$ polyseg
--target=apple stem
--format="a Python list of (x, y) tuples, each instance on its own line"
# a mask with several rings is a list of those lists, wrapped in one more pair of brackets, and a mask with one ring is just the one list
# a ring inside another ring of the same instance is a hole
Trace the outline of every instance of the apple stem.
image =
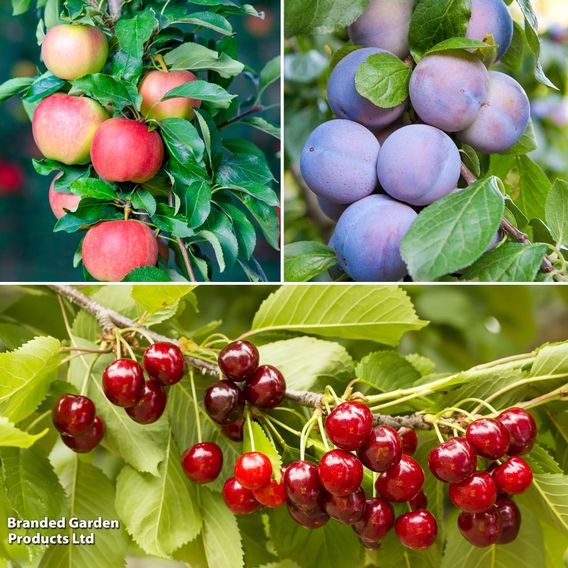
[(162, 55), (163, 54), (157, 54), (153, 59), (155, 63), (156, 61), (162, 71), (167, 73), (170, 71), (169, 70), (165, 61)]

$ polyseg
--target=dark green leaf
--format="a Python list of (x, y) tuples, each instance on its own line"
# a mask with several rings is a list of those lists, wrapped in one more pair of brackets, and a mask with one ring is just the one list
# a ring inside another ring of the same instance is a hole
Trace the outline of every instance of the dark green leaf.
[(54, 228), (54, 232), (64, 231), (68, 233), (72, 233), (78, 231), (83, 227), (93, 225), (104, 220), (116, 220), (124, 218), (124, 214), (115, 207), (109, 205), (94, 203), (90, 200), (83, 199), (75, 212), (68, 213), (58, 220)]
[(94, 199), (111, 201), (117, 198), (117, 196), (115, 188), (104, 181), (100, 179), (82, 177), (75, 180), (69, 186), (73, 193), (82, 197), (89, 197)]
[(156, 200), (153, 195), (149, 191), (142, 189), (138, 188), (132, 193), (131, 198), (131, 202), (133, 207), (137, 209), (141, 209), (146, 211), (151, 218), (155, 214), (157, 205)]
[(413, 278), (420, 281), (430, 281), (468, 266), (480, 257), (495, 237), (504, 212), (504, 201), (499, 189), (496, 178), (492, 177), (478, 181), (468, 188), (448, 195), (424, 209), (415, 221), (402, 242), (401, 253)]
[(277, 213), (274, 207), (268, 205), (253, 198), (247, 194), (241, 194), (237, 193), (236, 197), (240, 200), (259, 226), (262, 233), (268, 242), (274, 249), (279, 250), (279, 245), (280, 227)]
[(307, 241), (303, 241), (287, 245), (284, 250), (284, 263), (285, 281), (290, 282), (308, 282), (318, 275), (328, 270), (337, 264), (337, 258), (334, 250), (327, 246), (320, 243)]
[(484, 255), (465, 272), (466, 279), (475, 279), (487, 282), (534, 282), (547, 249), (546, 245), (537, 244), (525, 245), (518, 243), (507, 243), (490, 251)]
[(97, 73), (72, 81), (73, 89), (77, 91), (81, 92), (94, 99), (103, 105), (113, 104), (118, 111), (128, 106), (140, 107), (141, 98), (136, 88), (132, 84), (101, 73)]
[(217, 183), (224, 186), (241, 186), (244, 184), (254, 183), (268, 185), (274, 180), (274, 178), (265, 159), (255, 155), (236, 154), (225, 160), (217, 172), (216, 179)]
[(202, 162), (205, 149), (204, 143), (195, 127), (187, 120), (176, 118), (171, 118), (160, 121), (160, 126), (162, 137), (170, 152), (180, 163), (184, 163), (192, 157), (198, 162)]
[(169, 91), (162, 98), (163, 101), (171, 98), (180, 97), (192, 98), (208, 102), (219, 108), (228, 108), (236, 95), (231, 95), (224, 89), (218, 85), (200, 80), (196, 80), (184, 84)]
[(57, 77), (49, 72), (47, 72), (35, 79), (33, 83), (25, 95), (25, 101), (29, 103), (35, 103), (60, 90), (62, 86), (66, 83), (66, 81)]
[(164, 204), (158, 204), (157, 212), (151, 219), (160, 230), (170, 233), (175, 237), (186, 238), (193, 236), (194, 232), (189, 226), (187, 221), (182, 215), (176, 215), (173, 208)]
[(238, 243), (239, 257), (246, 260), (250, 260), (255, 249), (256, 243), (256, 232), (253, 225), (239, 208), (230, 203), (218, 203), (217, 205), (224, 211), (231, 220)]
[(0, 87), (0, 102), (3, 102), (15, 95), (23, 92), (33, 83), (34, 79), (27, 77), (18, 78), (10, 79), (3, 83)]
[(171, 279), (167, 272), (156, 267), (141, 267), (133, 270), (126, 275), (122, 281), (125, 282), (171, 282)]

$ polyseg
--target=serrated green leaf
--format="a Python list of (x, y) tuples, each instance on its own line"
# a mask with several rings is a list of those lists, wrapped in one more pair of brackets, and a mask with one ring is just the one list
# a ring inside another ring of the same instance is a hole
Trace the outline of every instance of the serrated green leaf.
[(252, 328), (255, 333), (286, 330), (322, 336), (369, 340), (395, 346), (406, 331), (421, 329), (427, 324), (418, 318), (408, 297), (401, 288), (394, 286), (371, 286), (359, 285), (337, 286), (332, 285), (314, 286), (291, 285), (280, 289), (265, 300), (255, 315)]
[(272, 342), (259, 347), (261, 362), (275, 366), (281, 371), (286, 381), (287, 388), (301, 390), (321, 390), (327, 385), (339, 388), (343, 387), (354, 376), (354, 362), (345, 348), (337, 343), (306, 336)]
[(495, 237), (501, 222), (504, 210), (504, 203), (495, 177), (478, 181), (466, 189), (450, 194), (427, 207), (421, 212), (402, 241), (401, 253), (412, 277), (418, 281), (432, 281), (470, 265), (480, 257)]
[(488, 252), (469, 268), (465, 271), (464, 278), (472, 280), (476, 279), (485, 282), (534, 282), (548, 247), (538, 244), (525, 245), (520, 243), (507, 243)]
[(412, 70), (396, 56), (389, 53), (381, 53), (371, 56), (358, 68), (355, 78), (356, 88), (360, 95), (367, 99), (379, 108), (393, 108), (405, 101), (408, 97), (408, 86)]
[[(113, 483), (97, 468), (74, 455), (58, 472), (69, 499), (69, 509), (77, 519), (95, 519), (100, 517), (104, 519), (117, 521), (118, 519), (114, 503), (115, 491)], [(72, 540), (74, 534), (76, 538), (94, 533), (95, 537), (95, 545), (71, 544), (67, 546), (51, 546), (43, 557), (40, 564), (40, 568), (83, 568), (87, 566), (97, 566), (97, 568), (118, 568), (125, 565), (126, 537), (122, 528), (114, 529), (72, 529), (68, 526), (60, 532)]]
[(33, 445), (36, 441), (44, 436), (49, 431), (46, 429), (37, 434), (31, 434), (18, 428), (7, 418), (3, 416), (0, 416), (0, 447), (7, 447), (28, 448)]
[(311, 241), (303, 241), (286, 245), (284, 255), (284, 263), (285, 281), (290, 282), (307, 282), (322, 273), (328, 270), (337, 264), (337, 257), (335, 251), (331, 248), (323, 244)]
[(234, 60), (225, 53), (218, 52), (196, 43), (189, 42), (181, 45), (166, 54), (164, 58), (166, 62), (172, 69), (209, 70), (217, 72), (221, 77), (228, 78), (234, 77), (240, 74), (244, 70), (244, 65), (238, 61)]
[(189, 300), (193, 303), (196, 302), (194, 294), (195, 285), (170, 285), (166, 286), (134, 286), (131, 291), (132, 297), (136, 302), (144, 307), (151, 315), (166, 309), (171, 309), (175, 312), (181, 299), (190, 296)]
[(116, 503), (117, 511), (127, 530), (134, 540), (147, 554), (168, 559), (174, 551), (196, 537), (201, 528), (201, 516), (198, 509), (195, 488), (186, 477), (182, 470), (179, 450), (169, 435), (167, 443), (164, 462), (160, 464), (157, 477), (138, 472), (129, 466), (125, 466), (117, 478), (117, 488)]
[(56, 372), (60, 359), (60, 343), (57, 339), (50, 337), (38, 337), (26, 343), (17, 350), (10, 352), (0, 353), (0, 374), (2, 378), (0, 385), (0, 413), (10, 420), (16, 423), (30, 415), (37, 407), (46, 395), (51, 383), (56, 377)]

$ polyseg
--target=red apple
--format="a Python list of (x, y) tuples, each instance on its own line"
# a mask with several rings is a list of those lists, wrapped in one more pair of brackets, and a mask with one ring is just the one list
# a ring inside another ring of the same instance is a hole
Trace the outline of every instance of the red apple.
[(89, 25), (80, 25), (60, 24), (50, 28), (46, 34), (42, 45), (41, 52), (42, 59), (49, 71), (59, 78), (71, 81), (103, 70), (108, 54), (108, 44), (106, 38), (100, 29)]
[(91, 275), (99, 281), (116, 282), (121, 281), (128, 273), (136, 268), (155, 265), (158, 257), (158, 244), (155, 235), (147, 225), (135, 220), (117, 220), (102, 222), (88, 230), (82, 245), (82, 256), (85, 267)]
[(72, 96), (60, 93), (56, 93), (47, 97), (39, 104), (34, 113), (32, 124), (33, 137), (39, 149), (46, 158), (52, 159), (68, 165), (89, 163), (91, 145), (96, 131), (101, 124), (109, 118), (108, 114), (100, 104), (88, 98)]
[(179, 86), (198, 79), (193, 73), (184, 70), (172, 71), (165, 71), (153, 70), (145, 75), (139, 87), (139, 92), (142, 97), (142, 103), (141, 108), (142, 112), (146, 117), (160, 120), (168, 118), (179, 118), (191, 120), (195, 114), (193, 108), (201, 106), (201, 100), (178, 97), (159, 102), (162, 97), (169, 91)]
[(91, 160), (96, 171), (99, 176), (109, 182), (122, 182), (129, 181), (137, 183), (142, 183), (152, 178), (160, 170), (164, 156), (164, 149), (162, 141), (158, 132), (150, 130), (146, 124), (125, 118), (112, 118), (101, 125), (95, 134), (91, 149)]
[(70, 193), (64, 193), (56, 191), (54, 187), (56, 179), (61, 175), (57, 175), (52, 181), (48, 193), (49, 204), (54, 215), (58, 219), (62, 218), (66, 213), (65, 209), (71, 211), (75, 211), (79, 204), (81, 197)]

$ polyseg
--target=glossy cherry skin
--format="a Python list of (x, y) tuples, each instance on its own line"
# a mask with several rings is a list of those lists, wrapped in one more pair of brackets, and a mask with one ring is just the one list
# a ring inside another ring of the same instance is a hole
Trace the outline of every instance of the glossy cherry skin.
[(364, 444), (370, 435), (373, 427), (373, 418), (372, 413), (366, 405), (358, 402), (345, 402), (338, 405), (329, 415), (326, 420), (325, 426), (327, 435), (334, 445), (346, 451), (356, 451)]
[(402, 453), (409, 455), (413, 455), (416, 451), (418, 443), (417, 435), (415, 430), (403, 427), (398, 430), (398, 434), (401, 440), (402, 444)]
[(437, 534), (437, 523), (435, 517), (428, 511), (424, 509), (418, 509), (418, 510), (406, 513), (396, 519), (395, 530), (400, 541), (406, 547), (415, 550), (425, 550), (434, 544)]
[(318, 468), (319, 479), (322, 486), (330, 493), (337, 496), (345, 496), (355, 492), (360, 487), (363, 477), (363, 467), (360, 461), (353, 454), (340, 450), (331, 450), (322, 456)]
[(377, 542), (383, 539), (393, 527), (395, 520), (393, 507), (388, 501), (378, 498), (371, 498), (366, 501), (365, 508), (361, 520), (354, 524), (353, 528), (360, 538), (366, 542)]
[(231, 381), (223, 380), (211, 384), (207, 389), (204, 396), (204, 405), (207, 412), (211, 419), (220, 424), (228, 424), (233, 423), (240, 418), (243, 414), (245, 403), (245, 398), (240, 388)]
[(147, 347), (144, 353), (143, 360), (143, 364), (146, 371), (149, 376), (156, 381), (161, 383), (166, 386), (175, 384), (182, 379), (185, 371), (185, 360), (182, 352), (178, 346), (170, 342), (158, 342)]
[(96, 416), (96, 411), (94, 403), (88, 397), (72, 394), (64, 394), (56, 402), (52, 412), (52, 417), (53, 423), (59, 432), (72, 436), (76, 436), (89, 431), (92, 426)]
[(424, 481), (424, 472), (419, 464), (410, 456), (403, 455), (400, 461), (395, 465), (390, 468), (377, 479), (375, 485), (376, 489), (381, 497), (392, 502), (406, 502), (413, 498), (422, 488)]
[(229, 344), (220, 351), (218, 358), (218, 364), (225, 377), (232, 381), (241, 382), (247, 379), (256, 369), (259, 363), (259, 353), (256, 347), (250, 342), (243, 340), (238, 340)]
[(298, 460), (290, 464), (286, 470), (284, 477), (284, 483), (288, 499), (297, 506), (303, 508), (312, 508), (316, 507), (322, 492), (318, 471), (318, 466), (311, 462)]
[(454, 505), (463, 511), (471, 513), (477, 513), (486, 511), (492, 507), (495, 503), (497, 495), (497, 487), (491, 475), (484, 471), (475, 473), (459, 483), (450, 484), (449, 489), (449, 496)]
[(523, 409), (514, 407), (503, 412), (496, 419), (503, 424), (509, 432), (510, 440), (510, 444), (508, 452), (509, 455), (522, 455), (529, 452), (532, 448), (536, 439), (537, 431), (536, 423), (530, 414)]
[(277, 368), (269, 365), (264, 365), (259, 367), (248, 377), (244, 392), (246, 400), (253, 406), (264, 409), (271, 409), (279, 406), (283, 399), (286, 389), (286, 383), (284, 377)]
[(142, 395), (135, 405), (125, 409), (126, 413), (135, 421), (142, 424), (149, 424), (157, 421), (162, 415), (166, 407), (167, 397), (165, 390), (161, 385), (151, 380), (146, 380), (144, 386), (144, 390)]
[(235, 463), (234, 470), (235, 479), (244, 487), (251, 490), (259, 489), (269, 484), (272, 477), (272, 465), (270, 459), (263, 453), (254, 451), (245, 453), (240, 456)]
[(533, 480), (533, 473), (528, 463), (520, 458), (513, 456), (501, 465), (496, 468), (493, 473), (493, 478), (498, 490), (503, 493), (510, 495), (514, 495), (522, 493), (527, 490)]
[(502, 525), (502, 521), (497, 509), (493, 507), (485, 512), (473, 513), (462, 512), (458, 518), (458, 527), (460, 532), (465, 539), (473, 545), (477, 547), (486, 547), (497, 543), (500, 535)]
[(346, 525), (352, 525), (361, 520), (365, 510), (366, 500), (364, 489), (360, 488), (353, 493), (342, 497), (326, 493), (322, 499), (322, 505), (327, 514), (332, 518)]
[(285, 504), (287, 499), (286, 490), (284, 484), (284, 478), (285, 468), (281, 468), (282, 476), (280, 482), (273, 478), (270, 480), (269, 484), (256, 490), (253, 490), (253, 494), (256, 500), (263, 506), (271, 508), (276, 508)]
[(232, 512), (237, 515), (246, 515), (254, 512), (261, 506), (254, 497), (252, 491), (244, 487), (233, 477), (231, 477), (224, 484), (222, 492), (225, 503)]
[(505, 498), (499, 498), (496, 503), (496, 507), (501, 519), (502, 524), (500, 533), (496, 544), (508, 544), (516, 539), (520, 530), (521, 520), (521, 513), (517, 506), (511, 499)]
[(452, 438), (434, 448), (430, 453), (428, 457), (428, 465), (430, 470), (435, 477), (443, 482), (452, 483), (458, 483), (476, 471), (477, 463), (477, 457), (473, 447), (465, 438)]
[(221, 449), (217, 444), (210, 442), (205, 442), (196, 444), (187, 450), (182, 457), (182, 466), (185, 473), (190, 480), (198, 484), (204, 484), (214, 481), (220, 473), (223, 465), (223, 455)]
[(244, 416), (240, 416), (235, 422), (227, 424), (222, 424), (221, 429), (225, 436), (230, 439), (237, 442), (243, 440), (244, 420)]
[(107, 366), (103, 373), (103, 389), (106, 396), (111, 403), (117, 406), (126, 408), (134, 405), (140, 398), (144, 390), (144, 378), (142, 369), (138, 363), (134, 360), (125, 358), (116, 360)]
[(101, 441), (104, 436), (105, 430), (105, 425), (103, 420), (98, 416), (96, 416), (89, 430), (77, 436), (72, 436), (62, 433), (61, 436), (62, 441), (72, 450), (77, 453), (87, 453), (93, 450)]
[(402, 454), (402, 444), (398, 433), (391, 427), (384, 425), (380, 425), (372, 429), (371, 433), (366, 440), (357, 453), (358, 457), (365, 466), (375, 472), (383, 472), (385, 471), (400, 461)]
[(409, 500), (409, 505), (413, 511), (420, 509), (427, 509), (428, 500), (426, 495), (423, 491), (419, 491), (414, 497)]
[(496, 420), (484, 418), (472, 422), (467, 429), (466, 434), (466, 439), (473, 447), (477, 454), (488, 459), (495, 460), (502, 458), (507, 452), (509, 448), (510, 437), (508, 431), (502, 423)]
[(288, 503), (288, 510), (293, 519), (302, 526), (309, 529), (316, 529), (321, 527), (327, 523), (329, 519), (329, 515), (327, 513), (317, 506), (312, 509), (303, 509), (298, 507), (293, 503)]

